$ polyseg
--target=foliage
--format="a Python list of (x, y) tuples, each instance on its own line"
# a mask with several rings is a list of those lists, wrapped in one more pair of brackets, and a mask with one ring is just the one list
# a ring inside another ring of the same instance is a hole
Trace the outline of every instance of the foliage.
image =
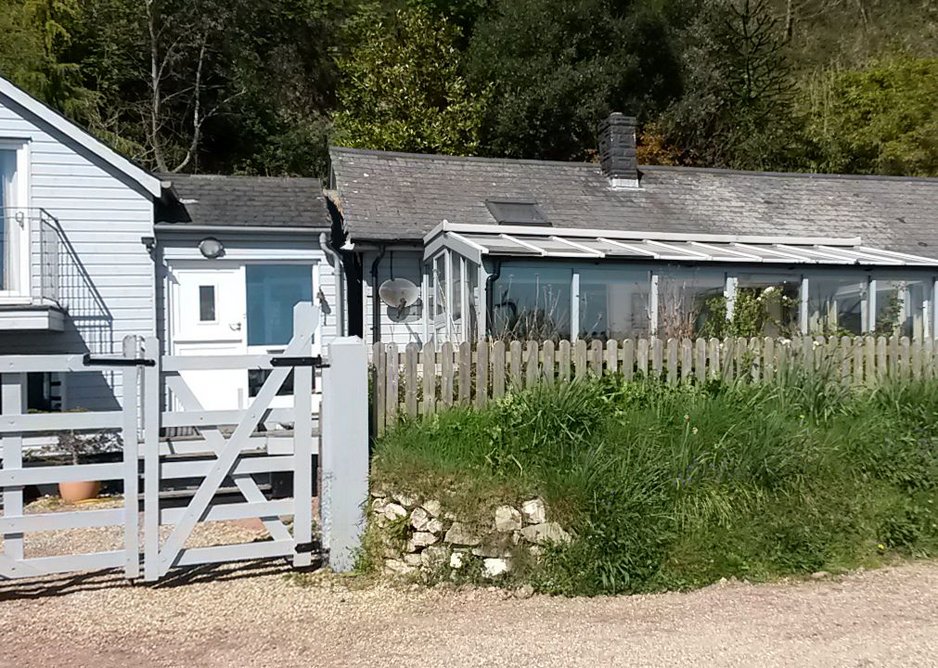
[(706, 337), (724, 338), (730, 336), (738, 337), (793, 336), (797, 328), (797, 314), (794, 310), (798, 304), (798, 299), (785, 293), (784, 286), (769, 286), (764, 288), (740, 288), (736, 290), (732, 318), (726, 318), (727, 306), (725, 297), (721, 296), (713, 297), (707, 300), (707, 312), (711, 315), (704, 323), (701, 334)]
[(596, 124), (612, 110), (626, 110), (644, 116), (652, 114), (679, 92), (677, 62), (672, 53), (668, 25), (660, 5), (672, 4), (646, 0), (497, 0), (476, 26), (469, 47), (468, 75), (476, 91), (492, 87), (492, 102), (487, 107), (482, 134), (482, 148), (486, 154), (513, 157), (561, 159), (584, 159), (596, 151)]
[(938, 58), (917, 58), (905, 55), (884, 59), (858, 70), (832, 70), (818, 77), (805, 91), (803, 103), (807, 113), (806, 133), (817, 146), (816, 167), (822, 171), (930, 176), (938, 175), (938, 106), (934, 103), (938, 95)]
[(73, 465), (87, 464), (97, 455), (115, 451), (120, 445), (120, 439), (116, 434), (109, 432), (100, 432), (89, 434), (79, 434), (73, 431), (57, 433), (56, 443), (43, 447), (43, 453), (56, 456), (65, 455)]
[(786, 164), (795, 133), (791, 103), (792, 80), (779, 18), (771, 12), (766, 0), (699, 0), (696, 17), (685, 33), (684, 68), (685, 94), (668, 109), (661, 120), (670, 144), (681, 149), (683, 164), (749, 169), (777, 168)]
[(0, 73), (146, 167), (162, 170), (326, 176), (329, 140), (360, 146), (532, 158), (595, 160), (596, 123), (613, 109), (637, 115), (641, 126), (640, 160), (646, 164), (680, 164), (761, 169), (938, 175), (934, 100), (938, 46), (938, 2), (898, 0), (174, 0), (8, 0), (0, 5)]
[(341, 145), (389, 150), (462, 154), (474, 152), (477, 146), (484, 96), (471, 95), (459, 70), (459, 55), (453, 46), (458, 32), (442, 18), (434, 17), (426, 8), (414, 7), (375, 19), (371, 11), (359, 16), (355, 49), (338, 63), (345, 83), (339, 90), (341, 110), (335, 118), (335, 141)]
[(459, 408), (399, 426), (375, 444), (374, 483), (441, 499), (462, 516), (479, 509), (482, 522), (493, 505), (538, 494), (547, 500), (553, 516), (576, 535), (570, 546), (554, 546), (527, 575), (541, 591), (565, 594), (609, 594), (702, 586), (726, 576), (759, 579), (876, 564), (898, 556), (933, 556), (938, 548), (938, 389), (932, 381), (852, 389), (838, 382), (835, 368), (812, 371), (789, 370), (773, 383), (760, 385), (710, 383), (669, 386), (650, 380), (628, 383), (611, 378), (531, 388), (480, 410)]

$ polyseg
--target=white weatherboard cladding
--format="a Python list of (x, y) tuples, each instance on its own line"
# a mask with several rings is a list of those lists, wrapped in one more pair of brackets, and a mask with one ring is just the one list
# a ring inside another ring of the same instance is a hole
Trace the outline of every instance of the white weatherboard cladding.
[[(394, 343), (400, 346), (415, 343), (422, 345), (426, 342), (425, 336), (424, 311), (425, 305), (412, 307), (409, 314), (402, 318), (398, 317), (394, 310), (379, 300), (378, 305), (380, 315), (381, 341), (385, 343)], [(378, 285), (391, 278), (392, 264), (393, 259), (393, 278), (403, 278), (411, 281), (419, 287), (422, 283), (423, 250), (397, 250), (393, 251), (387, 250), (379, 263), (377, 281)], [(374, 306), (371, 268), (378, 255), (378, 252), (365, 252), (363, 256), (363, 325), (365, 341), (370, 344), (374, 343), (373, 322)]]
[[(29, 140), (30, 168), (30, 207), (44, 209), (58, 220), (87, 275), (62, 299), (69, 312), (63, 332), (0, 332), (0, 354), (44, 353), (90, 353), (98, 355), (120, 355), (122, 338), (127, 335), (151, 336), (155, 334), (154, 287), (153, 263), (140, 239), (153, 233), (153, 197), (138, 184), (52, 127), (0, 95), (0, 138), (19, 138)], [(103, 409), (117, 407), (121, 394), (120, 372), (69, 374), (64, 392), (65, 408)], [(39, 279), (35, 268), (32, 279), (34, 293)]]

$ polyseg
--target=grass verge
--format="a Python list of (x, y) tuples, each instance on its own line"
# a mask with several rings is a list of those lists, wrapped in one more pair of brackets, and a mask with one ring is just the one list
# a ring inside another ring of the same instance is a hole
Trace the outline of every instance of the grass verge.
[(372, 482), (424, 498), (439, 498), (458, 515), (487, 524), (495, 506), (538, 495), (548, 502), (553, 517), (576, 535), (571, 545), (551, 549), (525, 576), (539, 591), (569, 595), (615, 594), (699, 587), (728, 576), (760, 580), (824, 570), (835, 572), (903, 557), (926, 557), (938, 553), (938, 380), (849, 389), (822, 373), (790, 373), (767, 385), (713, 383), (673, 387), (651, 380), (628, 383), (614, 377), (539, 387), (515, 393), (483, 409), (456, 408), (423, 420), (403, 422), (376, 443)]

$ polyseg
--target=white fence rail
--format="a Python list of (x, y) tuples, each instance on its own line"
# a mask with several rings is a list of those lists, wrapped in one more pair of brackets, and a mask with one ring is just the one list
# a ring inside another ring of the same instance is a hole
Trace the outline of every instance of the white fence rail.
[[(367, 352), (360, 340), (342, 339), (328, 345), (325, 360), (312, 356), (312, 338), (319, 312), (307, 302), (296, 306), (293, 338), (282, 355), (185, 358), (160, 355), (158, 340), (127, 337), (121, 359), (89, 359), (78, 356), (0, 356), (1, 411), (0, 441), (3, 457), (0, 480), (4, 506), (0, 526), (4, 546), (0, 555), (0, 578), (28, 577), (80, 570), (122, 568), (126, 577), (156, 580), (175, 567), (237, 560), (286, 557), (297, 567), (310, 566), (314, 552), (322, 551), (336, 570), (350, 570), (362, 526), (362, 507), (367, 498)], [(26, 374), (34, 370), (76, 373), (120, 367), (125, 397), (121, 411), (45, 414), (26, 414)], [(23, 460), (23, 436), (57, 431), (93, 432), (112, 431), (120, 434), (121, 462), (68, 465), (34, 465)], [(122, 481), (123, 508), (24, 514), (24, 486), (87, 480)], [(249, 406), (241, 410), (205, 410), (180, 373), (184, 370), (226, 369), (268, 369), (270, 374)], [(25, 536), (31, 532), (122, 525), (124, 542), (119, 550), (48, 557), (28, 557)], [(193, 548), (186, 543), (199, 522), (260, 518), (269, 534), (269, 541)], [(161, 503), (161, 492), (180, 479), (198, 479), (198, 484), (185, 508), (170, 508)], [(268, 498), (253, 476), (276, 473), (292, 475), (292, 498)], [(293, 407), (273, 408), (271, 404), (291, 372), (293, 376)], [(319, 519), (313, 517), (314, 458), (319, 453), (322, 478)], [(321, 414), (314, 414), (313, 397), (315, 371), (324, 366)], [(192, 437), (173, 440), (162, 437), (167, 427), (195, 427)], [(240, 503), (219, 502), (218, 498), (228, 480), (244, 499)], [(268, 431), (276, 425), (289, 424), (290, 430)], [(185, 454), (181, 462), (166, 458)], [(172, 526), (164, 539), (161, 527)]]

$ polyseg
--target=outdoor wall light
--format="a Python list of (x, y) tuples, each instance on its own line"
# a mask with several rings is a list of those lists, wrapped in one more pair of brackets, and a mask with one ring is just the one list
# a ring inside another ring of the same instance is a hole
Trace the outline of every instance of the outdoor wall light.
[(207, 237), (199, 242), (198, 247), (201, 254), (206, 258), (211, 259), (215, 259), (223, 256), (225, 250), (223, 245), (220, 241), (213, 237)]

